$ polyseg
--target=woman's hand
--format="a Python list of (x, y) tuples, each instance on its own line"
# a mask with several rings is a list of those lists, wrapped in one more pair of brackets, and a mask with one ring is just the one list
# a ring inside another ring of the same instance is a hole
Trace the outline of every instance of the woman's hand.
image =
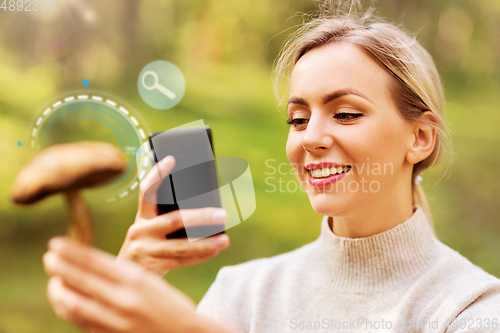
[(135, 220), (128, 231), (125, 240), (117, 257), (135, 261), (147, 269), (161, 276), (166, 274), (168, 270), (199, 263), (215, 256), (229, 245), (229, 237), (225, 234), (215, 236), (190, 242), (186, 239), (166, 239), (165, 235), (180, 229), (186, 226), (223, 224), (227, 217), (226, 210), (218, 208), (183, 209), (181, 214), (178, 210), (166, 214), (158, 215), (156, 200), (156, 192), (162, 181), (174, 169), (175, 160), (172, 156), (168, 156), (155, 166), (142, 181), (140, 187), (138, 210)]
[(108, 332), (152, 333), (163, 332), (235, 332), (222, 325), (200, 315), (195, 312), (195, 303), (185, 295), (167, 283), (161, 278), (130, 261), (118, 259), (107, 253), (64, 237), (51, 239), (48, 250), (43, 259), (46, 272), (52, 276), (49, 281), (47, 291), (48, 299), (57, 315), (86, 331), (95, 333)]

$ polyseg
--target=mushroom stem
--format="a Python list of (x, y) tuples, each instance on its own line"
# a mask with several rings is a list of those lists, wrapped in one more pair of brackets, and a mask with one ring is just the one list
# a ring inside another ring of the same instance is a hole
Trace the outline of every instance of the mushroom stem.
[(85, 201), (81, 195), (77, 190), (66, 191), (66, 197), (68, 201), (71, 221), (67, 231), (67, 235), (73, 239), (78, 240), (87, 244), (91, 244), (93, 236), (93, 229), (91, 217), (89, 209)]

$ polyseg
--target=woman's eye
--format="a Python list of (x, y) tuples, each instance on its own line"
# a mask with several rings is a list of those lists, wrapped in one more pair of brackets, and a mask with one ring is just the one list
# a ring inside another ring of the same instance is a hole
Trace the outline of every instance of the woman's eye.
[[(362, 114), (364, 113), (357, 113), (339, 112), (341, 113), (337, 113), (334, 117), (335, 118), (340, 122), (347, 122), (352, 121), (364, 115)], [(290, 117), (287, 121), (287, 124), (292, 125), (296, 128), (300, 128), (304, 126), (308, 123), (309, 119), (305, 118), (298, 118), (290, 119)]]
[(354, 120), (364, 115), (361, 113), (351, 113), (341, 112), (343, 113), (338, 113), (333, 117), (339, 120), (341, 122), (345, 122)]
[(295, 118), (293, 119), (289, 119), (287, 120), (287, 124), (292, 125), (296, 128), (300, 126), (305, 125), (307, 123), (308, 119), (304, 118)]

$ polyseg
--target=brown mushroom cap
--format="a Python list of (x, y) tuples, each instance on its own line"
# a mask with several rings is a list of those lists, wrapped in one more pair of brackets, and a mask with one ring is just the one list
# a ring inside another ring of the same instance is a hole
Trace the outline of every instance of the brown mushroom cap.
[(30, 204), (54, 193), (81, 189), (104, 183), (124, 171), (127, 165), (126, 160), (120, 150), (109, 143), (84, 141), (71, 143), (59, 144), (47, 148), (35, 157), (20, 171), (12, 188), (11, 197), (13, 201), (19, 204)]

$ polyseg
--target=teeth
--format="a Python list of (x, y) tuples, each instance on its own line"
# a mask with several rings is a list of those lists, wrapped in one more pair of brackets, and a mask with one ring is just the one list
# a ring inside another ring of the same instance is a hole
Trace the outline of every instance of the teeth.
[(310, 171), (312, 172), (311, 173), (313, 177), (317, 178), (322, 177), (322, 169), (314, 169)]
[(318, 169), (314, 169), (310, 170), (311, 174), (314, 178), (319, 178), (328, 177), (328, 176), (342, 173), (346, 172), (350, 169), (347, 165), (346, 167), (335, 167)]
[(330, 175), (330, 171), (329, 168), (323, 168), (322, 171), (322, 176), (325, 177), (326, 177)]

